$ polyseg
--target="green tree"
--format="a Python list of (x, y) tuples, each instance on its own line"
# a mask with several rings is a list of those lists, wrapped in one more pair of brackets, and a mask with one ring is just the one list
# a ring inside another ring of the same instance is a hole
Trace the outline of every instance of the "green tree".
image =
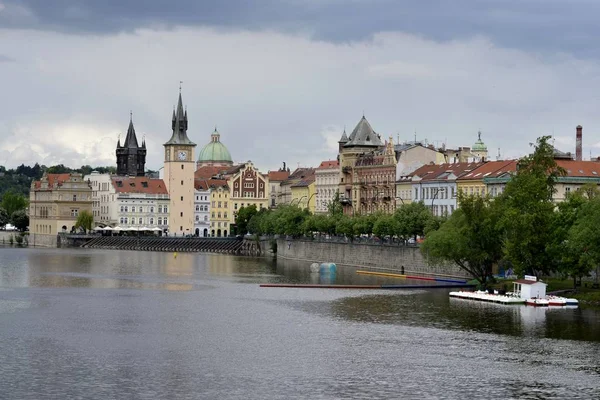
[(17, 211), (26, 209), (28, 206), (28, 200), (22, 194), (18, 194), (11, 190), (12, 191), (5, 192), (0, 203), (0, 207), (2, 207), (6, 211), (8, 215), (12, 215), (13, 213)]
[(340, 202), (340, 197), (339, 192), (336, 192), (333, 199), (328, 203), (327, 207), (329, 216), (337, 218), (343, 214), (343, 207), (341, 203)]
[(15, 227), (17, 229), (22, 232), (26, 230), (29, 225), (29, 217), (24, 209), (16, 211), (11, 215), (11, 222)]
[(354, 235), (353, 222), (352, 218), (345, 215), (342, 215), (337, 219), (336, 224), (336, 234), (341, 236), (345, 236), (351, 240), (353, 240)]
[(600, 198), (593, 198), (581, 206), (574, 224), (569, 230), (568, 235), (567, 249), (570, 250), (568, 254), (579, 258), (574, 260), (573, 264), (568, 264), (570, 275), (574, 278), (588, 275), (593, 268), (597, 268), (600, 263), (600, 229), (598, 229), (600, 222)]
[(384, 238), (388, 236), (393, 237), (397, 233), (398, 229), (398, 223), (393, 215), (388, 215), (384, 214), (379, 216), (374, 224), (373, 229), (373, 233), (380, 238)]
[(423, 237), (425, 229), (433, 218), (433, 216), (430, 211), (423, 202), (414, 202), (409, 204), (404, 204), (399, 208), (396, 211), (394, 215), (398, 223), (398, 236), (406, 239), (412, 237), (416, 239), (418, 235)]
[(242, 207), (239, 209), (235, 219), (235, 223), (237, 228), (237, 234), (244, 235), (248, 232), (248, 224), (252, 217), (258, 213), (257, 206), (253, 204), (251, 205)]
[(74, 225), (75, 228), (81, 228), (86, 232), (91, 230), (93, 225), (93, 215), (89, 212), (85, 210), (84, 210), (79, 213), (75, 224)]
[(3, 228), (6, 224), (10, 222), (10, 220), (9, 215), (5, 209), (0, 207), (0, 227), (2, 227)]
[(513, 264), (517, 273), (521, 275), (526, 273), (538, 275), (550, 273), (552, 262), (551, 256), (546, 250), (546, 246), (552, 239), (552, 225), (554, 209), (553, 196), (556, 179), (565, 173), (554, 161), (554, 150), (549, 142), (550, 136), (545, 136), (538, 139), (533, 153), (519, 160), (516, 174), (507, 184), (504, 193), (496, 199), (504, 209), (504, 213), (501, 224), (505, 231), (505, 252), (507, 257)]
[(459, 194), (460, 207), (443, 223), (439, 229), (429, 232), (421, 246), (421, 250), (429, 263), (452, 262), (470, 274), (485, 287), (493, 277), (492, 272), (492, 266), (502, 258), (502, 232), (498, 222), (500, 218), (500, 208), (488, 198), (483, 198), (479, 196), (467, 196)]

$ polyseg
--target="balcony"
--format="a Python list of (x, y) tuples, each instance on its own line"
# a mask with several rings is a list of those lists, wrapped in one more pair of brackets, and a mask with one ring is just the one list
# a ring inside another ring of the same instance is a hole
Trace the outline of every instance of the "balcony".
[(352, 168), (350, 166), (346, 166), (342, 168), (342, 172), (345, 174), (350, 174), (352, 172)]
[(341, 204), (346, 205), (352, 205), (352, 201), (351, 198), (347, 197), (340, 197), (339, 201), (340, 201)]

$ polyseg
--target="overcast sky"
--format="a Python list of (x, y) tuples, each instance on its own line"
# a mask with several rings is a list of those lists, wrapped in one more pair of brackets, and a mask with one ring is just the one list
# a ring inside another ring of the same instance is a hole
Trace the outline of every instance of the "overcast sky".
[(556, 148), (574, 152), (575, 125), (583, 125), (584, 158), (600, 156), (600, 25), (600, 2), (595, 0), (416, 0), (177, 0), (0, 0), (0, 164), (11, 168), (20, 164), (115, 165), (115, 145), (119, 134), (124, 138), (131, 109), (138, 137), (146, 136), (149, 170), (162, 167), (163, 145), (170, 137), (172, 107), (176, 104), (179, 81), (183, 81), (183, 99), (189, 111), (189, 138), (198, 144), (196, 154), (209, 140), (215, 125), (236, 162), (251, 160), (263, 170), (278, 168), (284, 160), (289, 166), (314, 166), (337, 155), (337, 142), (345, 126), (350, 132), (364, 113), (374, 129), (384, 137), (404, 140), (423, 139), (450, 147), (472, 146), (480, 129), (492, 156), (517, 157), (529, 152), (529, 143), (544, 134), (554, 134)]

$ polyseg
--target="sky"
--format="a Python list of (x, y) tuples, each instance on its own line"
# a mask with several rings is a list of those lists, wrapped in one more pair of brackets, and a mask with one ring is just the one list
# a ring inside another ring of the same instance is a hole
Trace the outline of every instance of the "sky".
[(593, 0), (419, 0), (177, 0), (0, 0), (0, 166), (13, 167), (24, 164), (114, 165), (116, 140), (125, 137), (131, 111), (139, 141), (144, 136), (148, 147), (147, 169), (162, 168), (163, 144), (170, 138), (172, 109), (176, 105), (180, 82), (189, 118), (188, 135), (202, 150), (216, 126), (236, 162), (251, 161), (263, 171), (278, 169), (284, 161), (289, 167), (317, 166), (321, 160), (334, 159), (343, 129), (350, 132), (364, 115), (382, 138), (404, 141), (420, 140), (446, 147), (472, 146), (480, 130), (492, 157), (512, 158), (526, 155), (538, 136), (553, 135), (557, 149), (574, 152), (576, 125), (583, 125), (583, 158), (600, 157), (600, 24), (600, 2)]

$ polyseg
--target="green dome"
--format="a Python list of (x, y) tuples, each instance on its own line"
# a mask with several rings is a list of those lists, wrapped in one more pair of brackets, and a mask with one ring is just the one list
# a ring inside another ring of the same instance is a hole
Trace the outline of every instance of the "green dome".
[(220, 135), (215, 128), (215, 130), (211, 136), (211, 140), (200, 152), (198, 158), (198, 162), (225, 162), (232, 163), (232, 158), (228, 150), (225, 145), (220, 142)]
[(484, 152), (487, 152), (487, 147), (481, 139), (481, 132), (479, 132), (478, 135), (478, 139), (474, 145), (473, 144), (472, 151)]

